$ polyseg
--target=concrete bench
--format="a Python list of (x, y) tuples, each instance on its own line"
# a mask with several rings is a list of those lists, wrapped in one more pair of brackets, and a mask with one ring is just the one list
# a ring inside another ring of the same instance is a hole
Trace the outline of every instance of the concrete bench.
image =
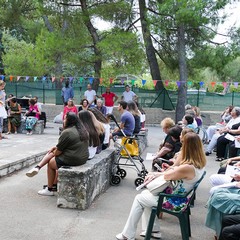
[(114, 159), (114, 149), (107, 149), (98, 154), (96, 154), (94, 158), (90, 160), (89, 159), (85, 165), (67, 168), (60, 168), (58, 172), (58, 193), (57, 206), (64, 208), (70, 208), (83, 210), (88, 208), (96, 198), (98, 196), (109, 188), (112, 171), (112, 167)]
[[(36, 124), (33, 128), (33, 134), (43, 134), (44, 130), (44, 120), (38, 120)], [(23, 134), (27, 133), (26, 126), (26, 124), (24, 120), (23, 119), (20, 126), (19, 126), (17, 131), (19, 132), (17, 133), (23, 133)]]

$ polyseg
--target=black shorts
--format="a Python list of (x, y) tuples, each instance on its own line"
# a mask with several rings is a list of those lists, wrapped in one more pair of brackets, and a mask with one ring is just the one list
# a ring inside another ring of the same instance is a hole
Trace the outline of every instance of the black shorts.
[(70, 165), (63, 162), (59, 157), (55, 157), (56, 164), (58, 169), (63, 166), (70, 166)]

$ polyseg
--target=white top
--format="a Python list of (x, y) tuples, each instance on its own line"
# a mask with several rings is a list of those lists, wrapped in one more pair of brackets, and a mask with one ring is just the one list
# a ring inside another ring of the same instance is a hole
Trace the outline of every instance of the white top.
[(94, 100), (94, 96), (95, 98), (96, 94), (95, 90), (89, 90), (91, 91), (87, 90), (86, 90), (84, 94), (85, 98), (90, 102), (88, 103), (94, 104), (93, 102)]
[(110, 125), (108, 124), (103, 123), (103, 124), (105, 131), (105, 135), (103, 143), (106, 144), (110, 143), (109, 142), (110, 136)]
[(238, 117), (234, 119), (233, 118), (227, 123), (226, 127), (228, 128), (232, 128), (233, 125), (239, 123), (240, 121), (240, 117)]
[(95, 155), (97, 150), (97, 147), (90, 146), (88, 147), (89, 155), (88, 159), (92, 159)]
[(130, 101), (132, 101), (134, 97), (135, 96), (137, 95), (132, 91), (126, 92), (128, 91), (124, 91), (122, 95), (123, 96), (123, 100), (127, 102)]

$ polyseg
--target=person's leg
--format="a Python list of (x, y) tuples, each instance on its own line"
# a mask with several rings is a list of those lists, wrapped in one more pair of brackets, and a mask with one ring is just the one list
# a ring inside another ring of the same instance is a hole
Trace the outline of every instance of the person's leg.
[(8, 118), (8, 133), (7, 134), (11, 133), (11, 119)]
[(220, 135), (219, 133), (215, 133), (212, 138), (211, 141), (207, 147), (207, 150), (210, 154), (212, 152), (217, 143), (217, 140)]
[(208, 127), (206, 131), (207, 133), (208, 142), (209, 140), (210, 142), (212, 138), (215, 133), (216, 129), (217, 129), (216, 125), (212, 125)]
[(229, 145), (229, 158), (236, 157), (238, 153), (239, 148), (236, 148), (235, 146), (235, 142), (231, 142)]
[(47, 172), (48, 176), (48, 189), (51, 190), (55, 180), (56, 176), (56, 172), (58, 169), (55, 158), (53, 158), (49, 161), (48, 166)]
[(210, 176), (210, 181), (212, 185), (212, 186), (216, 186), (221, 185), (226, 183), (230, 183), (232, 180), (233, 179), (229, 176), (224, 174), (214, 174)]
[(39, 170), (44, 166), (54, 157), (54, 153), (52, 152), (49, 153), (49, 151), (43, 158), (38, 165), (33, 168), (34, 169), (29, 170), (26, 174), (28, 177), (32, 177), (36, 175), (37, 173), (38, 175)]
[(0, 117), (0, 140), (2, 140), (3, 136), (2, 138), (3, 124), (3, 119), (4, 118)]
[(224, 137), (226, 136), (220, 136), (217, 140), (217, 152), (216, 154), (218, 158), (224, 158), (225, 156), (227, 144), (230, 142), (229, 140)]
[[(151, 208), (152, 206), (156, 206), (158, 198), (158, 196), (155, 196), (151, 194), (147, 189), (140, 194), (137, 195), (134, 200), (130, 211), (129, 216), (122, 232), (123, 236), (127, 237), (129, 239), (135, 239), (137, 225), (143, 213), (146, 209), (147, 208)], [(147, 212), (144, 216), (144, 220), (143, 226), (144, 224), (144, 229), (146, 229), (146, 219), (150, 219), (148, 217), (149, 212)], [(154, 228), (159, 231), (159, 227), (157, 228), (158, 227)]]
[(223, 217), (222, 222), (222, 230), (220, 235), (219, 240), (239, 240), (240, 232), (240, 214), (236, 214), (238, 215), (227, 215)]

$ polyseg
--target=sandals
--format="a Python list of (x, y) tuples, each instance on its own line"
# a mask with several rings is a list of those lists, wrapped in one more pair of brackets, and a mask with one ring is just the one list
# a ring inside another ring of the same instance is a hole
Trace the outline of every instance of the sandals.
[(11, 132), (7, 132), (6, 135), (12, 134), (11, 133)]

